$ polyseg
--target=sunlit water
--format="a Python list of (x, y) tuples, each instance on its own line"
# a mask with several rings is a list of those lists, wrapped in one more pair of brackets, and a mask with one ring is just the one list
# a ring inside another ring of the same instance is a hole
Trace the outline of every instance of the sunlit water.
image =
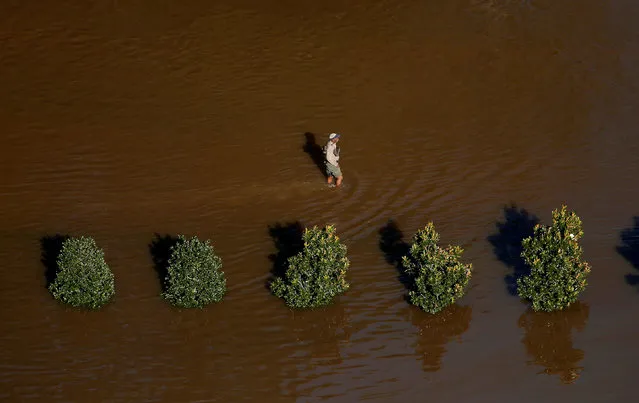
[[(277, 6), (246, 0), (235, 2), (60, 2), (48, 4), (5, 2), (0, 18), (0, 140), (0, 235), (2, 332), (0, 398), (9, 401), (344, 401), (512, 401), (566, 400), (629, 401), (635, 396), (630, 379), (636, 370), (639, 297), (633, 283), (633, 254), (618, 253), (624, 229), (632, 247), (637, 200), (639, 29), (639, 7), (631, 1), (582, 1), (578, 6), (548, 1), (350, 2), (283, 2)], [(585, 222), (584, 252), (593, 268), (588, 289), (579, 305), (556, 315), (535, 315), (508, 292), (508, 239), (495, 225), (505, 220), (503, 207), (513, 203), (548, 223), (551, 210), (566, 202)], [(315, 312), (291, 312), (264, 287), (274, 263), (268, 257), (277, 252), (268, 227), (299, 222), (303, 225), (334, 224), (349, 248), (351, 289), (331, 307)], [(475, 271), (467, 297), (436, 318), (408, 306), (397, 272), (380, 243), (391, 219), (405, 240), (432, 219), (444, 242), (463, 245)], [(210, 238), (223, 260), (230, 290), (223, 303), (200, 311), (175, 311), (159, 298), (160, 285), (148, 249), (156, 234), (182, 234)], [(46, 291), (40, 238), (56, 234), (91, 234), (103, 248), (117, 281), (117, 300), (100, 312), (84, 313), (59, 306)], [(329, 132), (340, 131), (345, 188), (329, 189), (308, 150), (322, 146)]]

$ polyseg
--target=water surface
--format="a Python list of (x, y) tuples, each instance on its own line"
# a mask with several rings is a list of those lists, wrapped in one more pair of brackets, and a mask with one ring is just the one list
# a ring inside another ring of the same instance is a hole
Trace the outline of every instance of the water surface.
[[(9, 401), (209, 402), (246, 401), (419, 401), (507, 401), (630, 400), (637, 395), (631, 381), (637, 367), (639, 293), (633, 283), (636, 241), (638, 150), (639, 5), (630, 0), (565, 2), (547, 1), (282, 1), (274, 5), (252, 0), (178, 3), (167, 1), (106, 2), (102, 1), (20, 2), (4, 0), (0, 17), (0, 256), (1, 362), (0, 398)], [(585, 227), (584, 252), (593, 269), (588, 289), (577, 306), (556, 315), (533, 314), (510, 293), (508, 279), (519, 263), (511, 248), (520, 231), (508, 225), (533, 219), (549, 223), (551, 210), (565, 202), (581, 216)], [(277, 248), (268, 228), (298, 222), (304, 225), (334, 224), (350, 250), (352, 288), (331, 307), (316, 312), (291, 312), (265, 289)], [(445, 242), (462, 244), (475, 268), (470, 291), (458, 304), (435, 318), (410, 307), (384, 243), (391, 219), (394, 237), (408, 242), (415, 231), (432, 219)], [(223, 260), (230, 292), (223, 303), (200, 311), (177, 311), (158, 298), (160, 287), (148, 247), (156, 234), (182, 234), (210, 238)], [(84, 313), (60, 306), (47, 293), (40, 238), (57, 234), (91, 234), (104, 249), (117, 281), (117, 300), (100, 312)], [(335, 191), (324, 187), (322, 174), (307, 151), (309, 141), (322, 145), (330, 132), (340, 131), (345, 188)]]

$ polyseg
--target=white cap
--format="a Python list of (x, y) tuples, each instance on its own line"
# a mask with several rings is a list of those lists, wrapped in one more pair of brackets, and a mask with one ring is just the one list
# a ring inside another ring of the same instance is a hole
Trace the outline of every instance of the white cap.
[(331, 140), (337, 138), (338, 138), (341, 136), (337, 133), (332, 133), (329, 135), (329, 139)]

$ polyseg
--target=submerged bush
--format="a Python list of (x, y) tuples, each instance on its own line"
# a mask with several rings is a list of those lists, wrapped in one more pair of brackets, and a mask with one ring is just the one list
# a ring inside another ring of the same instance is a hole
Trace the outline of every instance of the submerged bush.
[(200, 308), (212, 303), (221, 301), (226, 293), (226, 281), (222, 267), (222, 259), (215, 254), (209, 240), (203, 242), (196, 237), (187, 239), (180, 234), (175, 244), (171, 246), (163, 297), (176, 307), (185, 308)]
[(59, 255), (57, 259), (57, 271), (55, 279), (49, 286), (49, 290), (56, 299), (72, 306), (93, 309), (97, 309), (109, 302), (115, 293), (115, 287), (114, 276), (104, 259), (104, 254), (91, 237), (81, 237), (77, 238), (69, 238), (64, 241)]
[(331, 303), (334, 297), (346, 291), (349, 287), (346, 278), (346, 272), (349, 265), (349, 261), (346, 256), (347, 248), (340, 241), (333, 226), (327, 226), (323, 229), (316, 227), (305, 229), (302, 238), (304, 243), (302, 251), (288, 259), (288, 266), (284, 276), (275, 278), (271, 285), (271, 289), (274, 295), (284, 299), (287, 305), (292, 308), (313, 308), (327, 305)]
[(562, 310), (577, 301), (578, 296), (585, 288), (587, 284), (587, 276), (590, 271), (590, 265), (582, 259), (582, 250), (578, 243), (579, 239), (583, 236), (582, 223), (578, 216), (564, 205), (560, 210), (554, 210), (552, 214), (553, 226), (536, 225), (532, 236), (524, 239), (522, 243), (523, 249), (522, 256), (531, 270), (529, 275), (518, 279), (518, 293), (522, 299), (530, 301), (535, 311), (549, 311)]
[(460, 259), (463, 252), (462, 248), (458, 246), (450, 246), (443, 248), (437, 246), (441, 236), (435, 231), (432, 221), (426, 227), (415, 234), (408, 254), (403, 257), (402, 264), (412, 283), (412, 288), (409, 292), (410, 302), (425, 311), (431, 313), (436, 313), (448, 306), (464, 295), (471, 276), (472, 265), (460, 263)]

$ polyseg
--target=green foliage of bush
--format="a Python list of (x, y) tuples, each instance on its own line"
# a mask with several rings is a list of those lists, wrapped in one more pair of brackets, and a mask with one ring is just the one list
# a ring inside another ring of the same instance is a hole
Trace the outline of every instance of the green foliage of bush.
[(333, 226), (327, 226), (323, 229), (316, 227), (305, 230), (302, 236), (304, 244), (302, 251), (288, 259), (288, 267), (283, 277), (277, 277), (271, 284), (271, 289), (274, 295), (284, 299), (287, 305), (292, 308), (314, 308), (330, 304), (334, 297), (346, 291), (350, 287), (345, 278), (349, 262), (346, 256), (347, 248), (340, 241)]
[(432, 221), (426, 225), (424, 229), (420, 230), (414, 235), (412, 244), (407, 255), (403, 257), (402, 265), (407, 274), (411, 277), (413, 286), (409, 293), (410, 302), (425, 311), (434, 314), (448, 306), (464, 295), (471, 276), (472, 264), (461, 264), (460, 260), (464, 250), (458, 246), (450, 246), (443, 248), (437, 246), (441, 236), (435, 231)]
[(64, 241), (59, 255), (57, 259), (57, 271), (55, 279), (49, 286), (49, 290), (56, 299), (72, 306), (93, 309), (100, 308), (111, 300), (115, 293), (115, 285), (114, 276), (104, 259), (104, 254), (91, 237), (81, 237), (77, 238), (69, 238)]
[(226, 281), (222, 267), (222, 259), (215, 254), (209, 240), (202, 241), (195, 237), (188, 239), (181, 235), (179, 235), (176, 243), (172, 246), (167, 268), (167, 272), (163, 297), (176, 307), (185, 308), (201, 308), (209, 304), (221, 301), (226, 293)]
[(553, 226), (536, 225), (532, 236), (523, 240), (522, 244), (523, 248), (522, 257), (531, 270), (529, 275), (518, 279), (518, 293), (522, 299), (530, 301), (535, 311), (550, 311), (561, 310), (569, 306), (577, 300), (579, 294), (585, 289), (590, 268), (589, 264), (582, 259), (582, 250), (578, 242), (583, 235), (582, 224), (578, 216), (564, 205), (560, 210), (554, 210), (552, 214)]

